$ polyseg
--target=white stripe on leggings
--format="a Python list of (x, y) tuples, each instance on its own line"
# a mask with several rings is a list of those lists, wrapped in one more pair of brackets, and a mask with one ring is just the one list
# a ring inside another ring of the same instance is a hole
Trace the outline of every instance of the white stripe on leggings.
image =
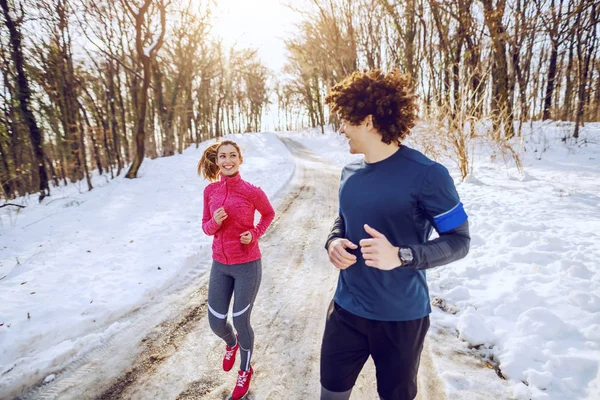
[(250, 350), (243, 349), (240, 345), (240, 349), (248, 353), (247, 358), (247, 360), (246, 365), (244, 369), (245, 371), (249, 371), (250, 368), (251, 352)]
[(241, 315), (247, 311), (249, 309), (250, 305), (250, 304), (242, 310), (238, 312), (233, 312), (232, 315), (234, 317), (240, 316)]
[(248, 349), (244, 349), (240, 344), (240, 350), (248, 353), (247, 358), (247, 360), (245, 368), (242, 368), (246, 371), (249, 371), (251, 355), (251, 351)]
[(227, 314), (221, 314), (217, 312), (208, 304), (209, 311), (216, 317), (221, 319), (225, 319), (227, 318)]

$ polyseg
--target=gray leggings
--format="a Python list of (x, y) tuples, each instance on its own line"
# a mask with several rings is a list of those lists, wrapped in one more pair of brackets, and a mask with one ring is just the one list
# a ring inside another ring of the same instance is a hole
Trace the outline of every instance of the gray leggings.
[(235, 346), (236, 340), (232, 326), (227, 321), (227, 316), (232, 296), (235, 292), (232, 316), (234, 325), (238, 335), (241, 357), (240, 370), (249, 370), (254, 343), (254, 333), (250, 323), (250, 317), (254, 302), (260, 285), (262, 273), (261, 259), (247, 263), (232, 265), (227, 265), (214, 261), (211, 270), (208, 295), (209, 321), (211, 328), (215, 334), (224, 340), (229, 347)]

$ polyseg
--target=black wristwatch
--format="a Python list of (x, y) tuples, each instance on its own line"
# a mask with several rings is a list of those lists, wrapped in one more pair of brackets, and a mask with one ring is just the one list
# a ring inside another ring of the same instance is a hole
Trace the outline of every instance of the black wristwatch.
[(398, 254), (399, 258), (401, 262), (401, 266), (410, 265), (413, 261), (413, 253), (411, 249), (407, 247), (399, 247)]

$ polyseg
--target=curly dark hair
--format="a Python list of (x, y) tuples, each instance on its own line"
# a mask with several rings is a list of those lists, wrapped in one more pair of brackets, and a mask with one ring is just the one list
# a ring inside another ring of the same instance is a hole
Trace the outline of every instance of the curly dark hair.
[(372, 115), (373, 125), (382, 135), (382, 141), (389, 145), (393, 140), (399, 144), (409, 134), (412, 127), (414, 127), (417, 116), (418, 107), (410, 76), (402, 73), (395, 69), (387, 73), (376, 69), (355, 72), (330, 89), (325, 101), (330, 107), (331, 112), (335, 112), (343, 119), (354, 125), (359, 125), (368, 115)]

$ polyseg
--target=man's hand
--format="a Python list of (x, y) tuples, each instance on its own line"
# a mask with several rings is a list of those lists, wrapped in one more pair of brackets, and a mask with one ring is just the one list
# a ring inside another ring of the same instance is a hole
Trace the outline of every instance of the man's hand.
[(369, 239), (362, 239), (359, 243), (361, 247), (361, 251), (366, 265), (383, 270), (391, 270), (402, 265), (398, 252), (399, 248), (392, 245), (384, 235), (366, 224), (364, 226), (367, 233), (373, 237)]
[(214, 211), (213, 217), (214, 221), (219, 225), (223, 224), (222, 223), (227, 217), (228, 216), (223, 207), (222, 207)]
[(240, 235), (240, 240), (242, 244), (246, 245), (251, 243), (252, 241), (252, 234), (250, 231), (246, 231)]
[(356, 256), (345, 250), (348, 248), (353, 249), (357, 249), (357, 245), (346, 239), (340, 238), (334, 240), (330, 242), (328, 249), (328, 254), (330, 262), (337, 268), (342, 270), (346, 269), (355, 263), (356, 263)]

